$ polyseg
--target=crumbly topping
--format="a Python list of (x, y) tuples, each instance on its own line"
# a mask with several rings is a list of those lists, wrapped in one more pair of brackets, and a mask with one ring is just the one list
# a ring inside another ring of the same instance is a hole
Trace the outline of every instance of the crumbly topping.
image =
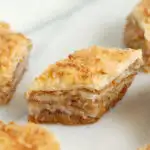
[(26, 38), (26, 37), (19, 33), (15, 33), (11, 31), (10, 32), (10, 28), (8, 24), (1, 22), (0, 25), (0, 81), (1, 85), (5, 84), (7, 81), (12, 79), (12, 76), (16, 68), (18, 63), (27, 55), (32, 46), (30, 40)]
[(136, 5), (130, 16), (132, 16), (129, 18), (132, 18), (134, 22), (137, 22), (144, 32), (145, 36), (146, 39), (149, 40), (150, 40), (150, 1), (148, 0), (143, 0), (137, 5)]
[(5, 124), (2, 122), (0, 122), (0, 150), (59, 150), (59, 145), (56, 140), (53, 134), (48, 132), (44, 129), (35, 124), (29, 123), (26, 125), (21, 126), (13, 123)]
[(68, 56), (68, 58), (61, 61), (59, 61), (54, 64), (49, 66), (47, 70), (40, 76), (36, 78), (31, 88), (31, 90), (57, 90), (68, 89), (78, 87), (82, 87), (86, 86), (87, 88), (89, 87), (97, 89), (101, 89), (102, 88), (112, 80), (123, 72), (130, 65), (137, 59), (142, 57), (142, 54), (140, 50), (136, 50), (127, 49), (129, 50), (108, 49), (96, 46), (93, 46), (88, 49), (84, 49), (76, 52)]

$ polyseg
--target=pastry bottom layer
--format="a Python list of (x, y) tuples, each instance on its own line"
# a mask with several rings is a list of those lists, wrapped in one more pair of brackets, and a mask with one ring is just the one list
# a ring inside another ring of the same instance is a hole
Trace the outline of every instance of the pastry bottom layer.
[[(33, 115), (29, 114), (28, 120), (37, 123), (59, 123), (68, 125), (72, 125), (87, 124), (96, 122), (101, 116), (111, 108), (115, 106), (118, 101), (122, 99), (122, 98), (125, 94), (128, 88), (131, 84), (134, 78), (135, 74), (136, 73), (134, 73), (124, 78), (118, 83), (113, 87), (114, 86), (112, 84), (107, 87), (107, 88), (103, 90), (107, 92), (105, 93), (106, 97), (106, 102), (105, 99), (103, 101), (101, 97), (97, 100), (99, 103), (99, 111), (96, 117), (85, 116), (87, 117), (85, 119), (83, 116), (75, 114), (69, 114), (59, 111), (51, 112), (50, 110), (44, 109), (37, 115), (38, 114)], [(110, 95), (109, 93), (112, 88), (112, 86), (115, 93), (116, 94), (111, 93)], [(107, 98), (107, 94), (109, 95)], [(88, 98), (87, 101), (89, 101)], [(112, 94), (112, 98), (111, 95), (111, 94)], [(40, 105), (42, 105), (41, 103)]]
[(17, 86), (21, 79), (26, 69), (27, 62), (27, 58), (26, 58), (20, 63), (19, 63), (15, 71), (13, 77), (14, 75), (12, 82), (8, 82), (5, 86), (1, 87), (0, 88), (0, 105), (3, 105), (9, 103), (12, 98)]
[(127, 47), (135, 49), (142, 49), (143, 51), (144, 66), (142, 67), (142, 71), (146, 73), (150, 73), (150, 43), (149, 41), (145, 39), (143, 30), (142, 30), (135, 21), (133, 24), (132, 17), (130, 20), (130, 17), (125, 27), (124, 36), (124, 42)]

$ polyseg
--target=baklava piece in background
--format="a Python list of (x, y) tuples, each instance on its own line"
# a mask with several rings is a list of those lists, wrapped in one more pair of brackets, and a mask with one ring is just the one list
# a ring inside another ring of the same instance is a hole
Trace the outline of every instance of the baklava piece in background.
[(59, 150), (59, 144), (56, 139), (54, 135), (46, 130), (46, 129), (40, 127), (40, 126), (30, 123), (29, 123), (25, 125), (18, 125), (14, 123), (11, 123), (5, 124), (2, 122), (0, 122), (0, 150)]
[(150, 73), (150, 0), (142, 0), (140, 3), (135, 6), (133, 10), (129, 15), (127, 18), (127, 22), (125, 27), (124, 36), (124, 42), (127, 47), (135, 49), (142, 49), (143, 51), (143, 57), (145, 64), (143, 67), (143, 71), (149, 73)]
[(148, 145), (144, 147), (137, 150), (150, 150), (150, 145)]
[(29, 53), (32, 46), (31, 43), (32, 42), (23, 35), (22, 34), (13, 32), (10, 28), (8, 24), (0, 22), (0, 105), (8, 103), (11, 99), (15, 91), (17, 85), (22, 77), (27, 65)]

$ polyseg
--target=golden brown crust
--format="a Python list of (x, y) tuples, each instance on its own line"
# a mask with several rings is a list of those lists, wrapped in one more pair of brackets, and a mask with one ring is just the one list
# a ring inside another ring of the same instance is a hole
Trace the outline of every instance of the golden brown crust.
[[(117, 86), (116, 84), (116, 88), (122, 85), (122, 87), (119, 92), (116, 96), (111, 102), (106, 105), (105, 102), (106, 101), (100, 101), (99, 106), (99, 110), (100, 108), (99, 114), (95, 117), (91, 117), (85, 118), (81, 116), (73, 115), (75, 114), (70, 115), (63, 113), (60, 111), (58, 111), (54, 113), (52, 113), (46, 109), (41, 112), (38, 116), (30, 115), (28, 116), (28, 120), (32, 122), (39, 123), (60, 123), (68, 125), (76, 125), (87, 124), (94, 123), (100, 119), (102, 115), (103, 115), (110, 109), (116, 105), (118, 101), (120, 101), (125, 94), (128, 88), (131, 84), (134, 78), (135, 74), (134, 74), (132, 75), (131, 75), (125, 79), (120, 83)], [(41, 103), (40, 105), (42, 105)]]
[(0, 150), (59, 150), (59, 145), (55, 138), (53, 134), (40, 127), (37, 125), (30, 123), (29, 123), (26, 125), (18, 125), (14, 123), (11, 123), (5, 124), (2, 122), (0, 122)]
[(66, 89), (71, 89), (82, 87), (82, 88), (87, 87), (85, 88), (89, 87), (89, 89), (95, 89), (99, 90), (101, 89), (115, 78), (120, 75), (123, 71), (129, 67), (129, 65), (133, 63), (137, 58), (141, 59), (142, 55), (140, 49), (139, 51), (131, 50), (133, 49), (126, 50), (112, 49), (108, 49), (96, 46), (94, 46), (87, 49), (77, 51), (71, 55), (69, 55), (67, 59), (60, 61), (59, 61), (55, 64), (49, 66), (47, 70), (40, 76), (36, 78), (29, 91), (27, 94), (27, 97), (31, 90), (32, 91), (47, 90), (52, 91)]

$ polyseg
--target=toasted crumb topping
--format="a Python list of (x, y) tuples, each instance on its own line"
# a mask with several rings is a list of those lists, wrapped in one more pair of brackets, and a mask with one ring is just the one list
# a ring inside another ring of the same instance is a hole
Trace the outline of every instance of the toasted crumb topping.
[(5, 84), (9, 79), (11, 80), (13, 73), (15, 70), (17, 65), (28, 53), (32, 46), (31, 43), (32, 42), (23, 35), (19, 33), (14, 33), (14, 32), (10, 30), (10, 28), (8, 24), (1, 22), (0, 23), (0, 81), (1, 85)]
[(59, 145), (56, 140), (53, 134), (40, 127), (37, 125), (30, 123), (29, 123), (26, 125), (21, 126), (14, 123), (5, 124), (2, 122), (0, 122), (0, 150), (59, 150)]
[(55, 90), (66, 89), (76, 87), (81, 87), (85, 86), (92, 87), (97, 89), (101, 88), (107, 84), (113, 79), (123, 72), (132, 63), (138, 58), (142, 57), (141, 51), (140, 50), (134, 51), (136, 50), (127, 49), (129, 50), (108, 49), (96, 46), (93, 46), (88, 49), (79, 50), (74, 53), (70, 55), (65, 59), (61, 61), (59, 61), (54, 64), (49, 66), (47, 70), (40, 76), (36, 78), (32, 86), (31, 85), (31, 90)]

